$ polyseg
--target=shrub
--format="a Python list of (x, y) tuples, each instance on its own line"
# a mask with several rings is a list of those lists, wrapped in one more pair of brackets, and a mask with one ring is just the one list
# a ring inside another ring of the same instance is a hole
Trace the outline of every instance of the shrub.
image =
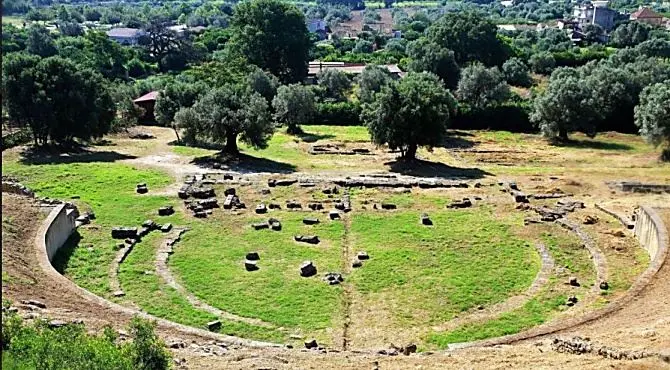
[(347, 102), (338, 102), (334, 103), (328, 102), (317, 104), (316, 110), (316, 114), (314, 122), (316, 124), (331, 125), (341, 125), (345, 126), (354, 125), (361, 125), (360, 116), (361, 109), (360, 104), (346, 101)]
[(100, 334), (88, 334), (83, 324), (69, 324), (62, 327), (52, 328), (44, 321), (38, 321), (32, 324), (24, 323), (17, 314), (3, 311), (2, 318), (2, 368), (21, 369), (129, 369), (146, 369), (156, 370), (169, 368), (170, 356), (163, 342), (154, 334), (155, 324), (136, 317), (130, 324), (132, 343), (117, 343), (115, 333), (108, 327)]
[(529, 117), (531, 107), (529, 103), (524, 101), (519, 102), (509, 101), (500, 105), (487, 108), (482, 110), (463, 107), (459, 111), (458, 115), (454, 118), (452, 128), (457, 129), (477, 129), (500, 130), (527, 133), (537, 132), (537, 128), (530, 122)]

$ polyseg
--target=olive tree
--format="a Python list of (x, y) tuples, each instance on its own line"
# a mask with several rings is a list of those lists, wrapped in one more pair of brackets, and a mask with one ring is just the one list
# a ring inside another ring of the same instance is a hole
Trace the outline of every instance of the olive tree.
[(351, 82), (346, 73), (339, 70), (327, 68), (317, 74), (318, 85), (324, 89), (327, 98), (334, 99), (338, 101), (342, 101), (346, 99), (346, 94), (351, 86)]
[(479, 109), (499, 103), (507, 99), (510, 94), (509, 87), (506, 83), (502, 74), (497, 67), (487, 68), (483, 65), (478, 63), (474, 63), (462, 70), (461, 78), (458, 84), (457, 96), (463, 101), (474, 107)]
[(271, 121), (267, 102), (259, 93), (251, 92), (246, 86), (229, 84), (209, 91), (203, 96), (190, 108), (183, 108), (175, 115), (175, 120), (179, 128), (184, 128), (186, 138), (197, 140), (204, 140), (224, 144), (223, 152), (228, 154), (235, 155), (239, 153), (237, 142), (238, 137), (247, 144), (257, 148), (264, 148), (275, 130)]
[(431, 73), (421, 73), (409, 72), (405, 78), (383, 87), (372, 103), (363, 105), (362, 117), (371, 135), (372, 141), (379, 145), (387, 144), (392, 150), (399, 149), (403, 159), (411, 159), (415, 158), (418, 147), (423, 146), (433, 147), (442, 143), (449, 122), (456, 105), (454, 98), (449, 91), (445, 89), (439, 78)]
[(374, 99), (374, 95), (391, 82), (391, 76), (386, 68), (375, 65), (369, 65), (364, 68), (361, 74), (356, 78), (359, 86), (358, 95), (360, 101), (369, 103)]
[(276, 121), (287, 124), (287, 132), (291, 134), (300, 133), (301, 131), (300, 125), (308, 124), (314, 116), (316, 110), (315, 95), (309, 87), (298, 84), (292, 84), (279, 87), (277, 93), (272, 102), (272, 105), (275, 111), (275, 117)]
[(640, 134), (649, 142), (657, 146), (665, 141), (666, 147), (663, 151), (662, 159), (666, 161), (670, 161), (670, 80), (664, 82), (651, 85), (646, 87), (642, 92), (640, 96), (640, 104), (634, 108), (635, 124), (640, 128)]
[(533, 101), (533, 110), (530, 116), (531, 121), (538, 125), (544, 136), (553, 139), (567, 140), (570, 132), (581, 131), (590, 136), (595, 136), (596, 132), (595, 122), (600, 115), (597, 106), (597, 102), (590, 89), (581, 79), (578, 72), (571, 68), (560, 68), (553, 73), (545, 91)]
[(528, 87), (532, 85), (532, 79), (529, 73), (529, 67), (520, 59), (515, 57), (507, 60), (502, 66), (502, 71), (506, 81), (511, 85), (523, 87)]
[(82, 68), (70, 61), (59, 57), (40, 58), (32, 55), (10, 54), (3, 59), (2, 72), (2, 94), (4, 106), (10, 119), (22, 126), (30, 128), (36, 145), (46, 145), (49, 141), (61, 144), (72, 144), (75, 139), (88, 140), (101, 137), (109, 131), (116, 112), (110, 93), (101, 75), (86, 68)]
[(410, 59), (408, 66), (409, 70), (416, 72), (420, 72), (425, 71), (434, 73), (441, 79), (448, 88), (455, 89), (457, 85), (459, 77), (459, 69), (454, 56), (454, 52), (445, 48), (440, 45), (425, 38), (421, 38), (407, 44), (407, 54)]

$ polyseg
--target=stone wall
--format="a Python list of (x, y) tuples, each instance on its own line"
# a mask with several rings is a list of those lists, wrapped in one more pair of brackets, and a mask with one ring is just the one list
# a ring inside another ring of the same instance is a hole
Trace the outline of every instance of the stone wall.
[(64, 244), (76, 228), (75, 221), (77, 213), (78, 215), (76, 208), (68, 208), (63, 204), (56, 206), (51, 212), (45, 222), (48, 226), (45, 233), (45, 245), (47, 254), (49, 261), (52, 261), (58, 251)]
[(654, 261), (662, 245), (667, 239), (667, 230), (662, 225), (660, 218), (656, 212), (648, 207), (643, 206), (638, 209), (636, 213), (636, 218), (634, 232), (642, 247), (646, 249), (650, 257), (650, 260)]

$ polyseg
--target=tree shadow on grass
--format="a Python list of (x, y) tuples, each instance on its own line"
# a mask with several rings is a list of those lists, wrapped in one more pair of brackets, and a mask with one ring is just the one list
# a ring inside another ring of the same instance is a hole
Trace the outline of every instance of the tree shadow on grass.
[(453, 149), (468, 149), (474, 147), (477, 143), (474, 141), (467, 138), (475, 136), (473, 134), (461, 131), (452, 131), (448, 132), (442, 144), (442, 148)]
[(432, 177), (448, 179), (478, 179), (487, 176), (493, 176), (493, 174), (478, 168), (462, 168), (449, 166), (438, 162), (433, 162), (417, 159), (408, 160), (402, 159), (385, 163), (385, 165), (390, 166), (390, 172), (398, 173), (404, 175), (419, 177)]
[(114, 162), (122, 160), (138, 158), (135, 156), (123, 154), (113, 151), (93, 151), (82, 148), (77, 148), (74, 150), (63, 151), (52, 148), (42, 148), (30, 147), (22, 152), (20, 162), (23, 164), (32, 165), (55, 164), (83, 163), (102, 162)]
[(570, 148), (583, 149), (611, 150), (626, 151), (635, 149), (631, 146), (626, 144), (608, 142), (589, 140), (575, 140), (572, 139), (568, 140), (554, 140), (549, 142), (553, 146)]
[(183, 142), (180, 142), (176, 140), (167, 143), (167, 145), (172, 146), (177, 146), (190, 147), (202, 149), (213, 150), (222, 150), (224, 147), (224, 145), (216, 143), (204, 142), (191, 143), (187, 144)]
[(64, 245), (58, 250), (52, 262), (53, 267), (61, 274), (64, 274), (67, 269), (71, 257), (78, 246), (82, 238), (78, 231), (75, 231), (66, 241)]
[(194, 158), (190, 163), (206, 168), (228, 170), (239, 172), (264, 172), (287, 173), (293, 173), (297, 169), (294, 165), (282, 162), (279, 162), (264, 158), (254, 157), (243, 153), (233, 156), (227, 154), (219, 153), (212, 156), (203, 156)]
[(335, 135), (329, 134), (320, 134), (305, 132), (300, 132), (302, 133), (295, 134), (295, 136), (299, 137), (303, 142), (312, 143), (319, 141), (319, 140), (323, 140), (335, 138)]

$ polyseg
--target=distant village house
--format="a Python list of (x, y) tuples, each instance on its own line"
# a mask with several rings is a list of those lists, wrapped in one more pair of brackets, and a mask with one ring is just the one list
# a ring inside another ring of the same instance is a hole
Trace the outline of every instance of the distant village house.
[(114, 28), (107, 31), (107, 36), (111, 39), (121, 44), (126, 45), (137, 45), (139, 38), (146, 34), (144, 30), (133, 28)]
[[(363, 63), (329, 62), (313, 61), (309, 62), (308, 75), (305, 82), (310, 83), (315, 83), (319, 73), (327, 69), (332, 69), (341, 71), (349, 74), (356, 75), (361, 74), (367, 65)], [(381, 67), (386, 68), (392, 77), (398, 78), (403, 77), (404, 73), (396, 64), (381, 65)]]
[(663, 24), (664, 20), (663, 16), (655, 12), (647, 7), (640, 7), (638, 10), (630, 15), (630, 20), (647, 23), (652, 25), (659, 26)]
[(587, 25), (592, 24), (599, 25), (606, 31), (610, 31), (614, 27), (615, 19), (619, 12), (608, 7), (608, 1), (594, 1), (592, 2), (586, 2), (578, 6), (575, 6), (573, 10), (573, 16), (582, 29)]

